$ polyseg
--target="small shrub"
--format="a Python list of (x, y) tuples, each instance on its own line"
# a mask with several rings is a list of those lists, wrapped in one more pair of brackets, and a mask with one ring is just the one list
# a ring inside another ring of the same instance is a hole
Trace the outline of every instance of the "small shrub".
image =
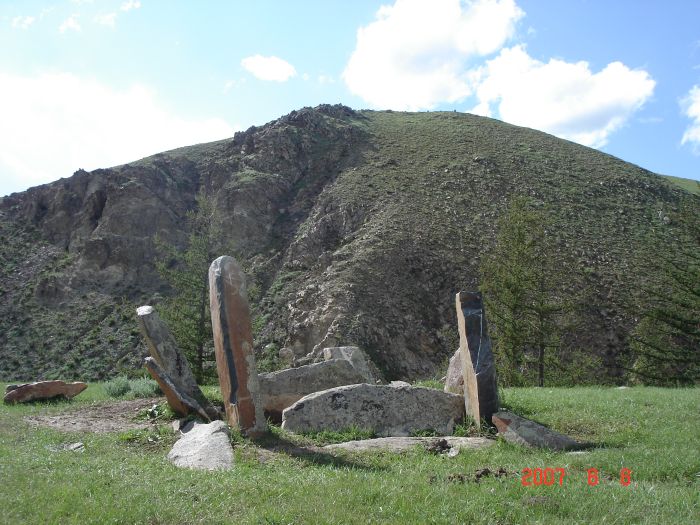
[(103, 387), (105, 391), (109, 397), (116, 398), (121, 397), (128, 393), (131, 389), (130, 383), (126, 376), (120, 376), (104, 383)]
[(133, 379), (128, 382), (130, 389), (129, 396), (135, 398), (144, 398), (153, 397), (161, 394), (161, 391), (156, 381), (149, 378), (144, 377), (137, 379)]

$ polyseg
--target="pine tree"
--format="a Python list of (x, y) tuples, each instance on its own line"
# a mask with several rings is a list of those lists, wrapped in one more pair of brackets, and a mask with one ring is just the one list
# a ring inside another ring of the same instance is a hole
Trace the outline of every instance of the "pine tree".
[(631, 348), (636, 360), (631, 371), (634, 379), (641, 383), (667, 386), (692, 384), (700, 381), (700, 215), (697, 198), (688, 198), (681, 206), (679, 212), (666, 220), (661, 220), (652, 239), (655, 257), (652, 261), (661, 282), (646, 292), (651, 302), (631, 336)]
[(174, 289), (174, 295), (166, 300), (161, 307), (162, 315), (170, 327), (177, 342), (189, 360), (198, 383), (205, 379), (205, 363), (214, 360), (208, 288), (208, 269), (213, 260), (224, 253), (222, 238), (222, 227), (217, 218), (214, 201), (202, 191), (196, 196), (196, 208), (186, 214), (189, 232), (188, 245), (184, 251), (179, 251), (176, 247), (159, 241), (158, 246), (164, 257), (155, 264), (161, 277)]
[(552, 248), (547, 229), (548, 217), (546, 212), (535, 208), (527, 198), (517, 197), (511, 201), (506, 213), (499, 221), (495, 248), (481, 260), (481, 290), (484, 295), (489, 320), (491, 324), (500, 381), (507, 385), (522, 385), (531, 382), (533, 375), (538, 386), (544, 386), (545, 374), (551, 353), (557, 354), (562, 346), (562, 338), (565, 321), (574, 308), (571, 302), (564, 300), (560, 292), (563, 277), (552, 257)]

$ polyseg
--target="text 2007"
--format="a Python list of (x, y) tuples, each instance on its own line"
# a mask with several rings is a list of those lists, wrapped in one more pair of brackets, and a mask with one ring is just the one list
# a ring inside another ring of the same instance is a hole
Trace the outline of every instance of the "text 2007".
[[(524, 486), (551, 486), (556, 484), (562, 487), (566, 473), (565, 468), (524, 468), (522, 471), (521, 484)], [(599, 470), (595, 468), (591, 468), (586, 471), (587, 477), (586, 481), (589, 486), (597, 486), (599, 483)], [(632, 481), (632, 470), (623, 467), (620, 471), (619, 483), (623, 486), (629, 486)]]

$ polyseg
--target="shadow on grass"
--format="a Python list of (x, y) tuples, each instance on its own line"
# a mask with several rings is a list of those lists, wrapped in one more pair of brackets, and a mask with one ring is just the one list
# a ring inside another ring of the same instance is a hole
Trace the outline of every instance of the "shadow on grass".
[(319, 466), (331, 466), (335, 468), (349, 469), (349, 468), (367, 471), (378, 472), (386, 471), (388, 469), (379, 465), (343, 457), (345, 454), (337, 455), (321, 447), (313, 445), (301, 445), (283, 437), (271, 433), (264, 436), (257, 438), (251, 440), (254, 445), (269, 452), (286, 455), (293, 458), (298, 459), (310, 465)]

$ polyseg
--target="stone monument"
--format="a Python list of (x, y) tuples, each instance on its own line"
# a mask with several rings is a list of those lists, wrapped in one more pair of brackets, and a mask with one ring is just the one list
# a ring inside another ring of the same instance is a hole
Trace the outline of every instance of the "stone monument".
[(213, 333), (217, 368), (226, 414), (226, 420), (231, 427), (238, 428), (247, 435), (253, 437), (260, 435), (267, 430), (255, 362), (249, 306), (247, 300), (246, 281), (244, 273), (235, 259), (229, 256), (221, 256), (212, 263), (209, 270), (210, 302)]
[(460, 348), (464, 386), (465, 407), (468, 415), (471, 415), (479, 428), (482, 418), (489, 422), (493, 414), (498, 411), (499, 405), (495, 363), (487, 328), (487, 324), (481, 294), (476, 292), (461, 292), (456, 294), (456, 307), (460, 340)]

